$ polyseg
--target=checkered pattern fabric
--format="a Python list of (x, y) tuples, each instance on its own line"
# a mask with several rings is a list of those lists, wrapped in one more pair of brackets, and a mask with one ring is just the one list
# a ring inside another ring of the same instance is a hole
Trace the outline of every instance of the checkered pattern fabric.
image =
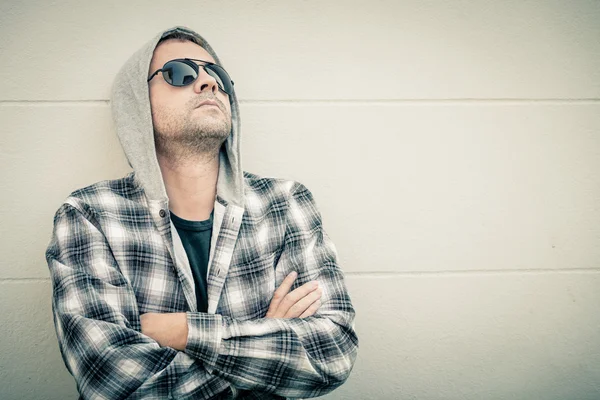
[[(193, 285), (170, 249), (172, 241), (169, 213), (161, 212), (162, 219), (156, 218), (133, 171), (122, 179), (101, 182), (72, 193), (55, 213), (53, 233), (46, 254), (53, 287), (52, 309), (60, 350), (66, 366), (75, 379), (81, 398), (90, 399), (207, 399), (233, 392), (229, 397), (262, 399), (316, 397), (335, 389), (347, 379), (357, 356), (358, 340), (354, 330), (354, 311), (337, 258), (336, 249), (323, 229), (321, 217), (310, 190), (297, 182), (244, 173), (245, 204), (243, 209), (230, 205), (218, 195), (215, 204), (223, 211), (220, 225), (212, 233), (216, 236), (208, 276), (209, 313), (195, 312)], [(300, 319), (264, 319), (275, 290), (289, 273), (294, 270), (299, 273), (292, 289), (312, 280), (318, 280), (323, 291), (321, 307), (314, 316)], [(187, 312), (189, 334), (185, 352), (163, 346), (141, 332), (140, 315), (149, 312)]]

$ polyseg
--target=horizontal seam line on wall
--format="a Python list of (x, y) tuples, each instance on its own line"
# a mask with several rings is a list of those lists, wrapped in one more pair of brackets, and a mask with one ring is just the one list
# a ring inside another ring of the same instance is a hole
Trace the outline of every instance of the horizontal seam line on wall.
[(48, 278), (0, 278), (0, 284), (5, 283), (31, 283), (42, 282), (47, 283), (45, 282), (51, 281), (50, 280), (49, 276)]
[(496, 270), (482, 270), (428, 271), (394, 271), (382, 272), (346, 271), (343, 273), (347, 276), (376, 277), (400, 277), (404, 276), (408, 277), (415, 276), (441, 276), (464, 275), (540, 275), (545, 274), (596, 273), (600, 273), (600, 268), (573, 268), (569, 269), (518, 269)]
[[(262, 100), (239, 100), (240, 104), (261, 105), (334, 105), (340, 104), (353, 105), (396, 105), (405, 104), (409, 105), (468, 104), (498, 104), (502, 105), (521, 104), (600, 104), (600, 98), (555, 98), (551, 99), (521, 98), (483, 98), (479, 99), (471, 98), (466, 98), (460, 99), (455, 99), (342, 99), (284, 99)], [(0, 105), (8, 106), (35, 105), (108, 105), (110, 100), (93, 100), (0, 100)]]

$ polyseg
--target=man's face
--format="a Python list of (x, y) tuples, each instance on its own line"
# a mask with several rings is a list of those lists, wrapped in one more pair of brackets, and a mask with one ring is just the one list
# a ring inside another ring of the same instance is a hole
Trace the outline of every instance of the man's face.
[[(231, 130), (231, 107), (228, 95), (219, 89), (216, 81), (200, 67), (198, 77), (192, 84), (182, 87), (171, 86), (165, 81), (161, 72), (149, 82), (149, 90), (153, 124), (158, 151), (166, 155), (177, 154), (170, 150), (178, 150), (177, 155), (183, 152), (187, 154), (214, 151), (225, 141)], [(163, 42), (155, 49), (148, 75), (161, 68), (167, 61), (178, 58), (189, 58), (215, 62), (214, 58), (204, 49), (191, 41), (168, 40)], [(217, 106), (207, 105), (199, 106), (199, 103), (209, 98), (217, 102)]]

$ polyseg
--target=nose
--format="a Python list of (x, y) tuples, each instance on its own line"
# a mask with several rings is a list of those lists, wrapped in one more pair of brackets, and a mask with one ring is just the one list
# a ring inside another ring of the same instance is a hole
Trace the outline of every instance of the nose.
[(211, 92), (216, 95), (218, 91), (218, 85), (216, 80), (210, 75), (201, 67), (200, 67), (198, 72), (199, 76), (194, 83), (194, 91), (197, 93), (201, 93), (207, 90), (213, 91)]

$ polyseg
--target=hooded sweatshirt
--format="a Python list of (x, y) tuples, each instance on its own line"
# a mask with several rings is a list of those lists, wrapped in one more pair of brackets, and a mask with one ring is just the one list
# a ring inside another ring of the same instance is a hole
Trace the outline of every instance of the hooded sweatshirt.
[[(187, 255), (169, 214), (169, 200), (156, 156), (147, 79), (150, 62), (157, 43), (165, 35), (177, 30), (193, 35), (220, 65), (224, 67), (215, 52), (202, 36), (184, 27), (175, 27), (159, 33), (128, 60), (118, 74), (113, 87), (111, 105), (116, 131), (132, 171), (120, 179), (99, 182), (71, 193), (55, 213), (53, 232), (46, 253), (53, 288), (52, 309), (59, 346), (65, 365), (74, 378), (81, 398), (108, 399), (134, 398), (153, 399), (263, 398), (312, 397), (324, 395), (345, 382), (354, 366), (359, 343), (354, 328), (354, 312), (334, 245), (323, 229), (321, 217), (311, 192), (300, 182), (256, 175), (242, 170), (239, 107), (236, 93), (231, 93), (232, 131), (220, 150), (219, 169), (207, 278), (208, 312), (198, 312), (193, 277)], [(322, 291), (321, 306), (312, 317), (283, 319), (265, 318), (275, 290), (292, 270), (299, 273), (291, 290), (316, 279)], [(140, 315), (149, 312), (167, 313), (186, 312), (188, 328), (187, 344), (183, 352), (161, 345), (141, 332)]]

